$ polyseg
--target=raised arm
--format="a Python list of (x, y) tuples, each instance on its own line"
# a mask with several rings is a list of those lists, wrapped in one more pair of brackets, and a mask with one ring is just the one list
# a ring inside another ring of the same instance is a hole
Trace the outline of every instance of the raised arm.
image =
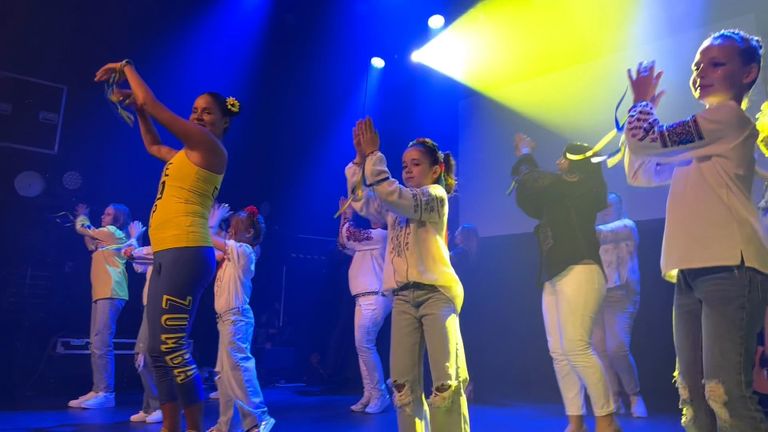
[(152, 91), (139, 74), (133, 63), (127, 60), (119, 63), (110, 63), (102, 67), (96, 74), (95, 81), (105, 81), (115, 74), (123, 74), (127, 80), (132, 92), (137, 111), (142, 111), (166, 128), (184, 145), (185, 149), (200, 157), (193, 160), (200, 167), (220, 175), (226, 170), (227, 154), (221, 142), (210, 131), (187, 120), (174, 113), (158, 100)]
[(656, 73), (654, 62), (639, 64), (635, 76), (628, 70), (628, 75), (634, 98), (634, 104), (630, 109), (624, 134), (629, 150), (636, 156), (652, 158), (658, 163), (667, 164), (685, 163), (693, 159), (721, 154), (734, 140), (722, 139), (730, 136), (741, 138), (747, 133), (754, 131), (754, 124), (737, 103), (730, 101), (708, 106), (705, 110), (681, 121), (663, 125), (657, 116), (655, 110), (665, 92), (656, 90), (663, 72)]
[(221, 221), (233, 213), (232, 212), (228, 204), (214, 203), (209, 214), (209, 227), (212, 241), (214, 248), (218, 251), (225, 252), (227, 248), (225, 237), (221, 235), (221, 231), (219, 228)]
[(163, 144), (157, 131), (150, 117), (142, 110), (136, 110), (141, 136), (146, 149), (151, 155), (166, 162), (170, 160), (178, 151), (178, 150)]
[(383, 207), (396, 214), (412, 219), (424, 221), (440, 221), (444, 218), (447, 211), (447, 193), (441, 186), (431, 185), (416, 189), (405, 187), (392, 177), (387, 167), (386, 159), (380, 151), (380, 143), (378, 134), (370, 118), (358, 121), (353, 132), (355, 145), (358, 155), (366, 155), (363, 165), (362, 174), (362, 185), (371, 190), (380, 201)]
[(83, 235), (86, 239), (86, 245), (89, 250), (94, 250), (98, 247), (99, 243), (106, 245), (116, 245), (124, 242), (116, 232), (106, 227), (97, 228), (92, 225), (88, 217), (89, 209), (87, 205), (80, 203), (76, 208), (77, 217), (75, 221), (75, 229), (77, 233)]

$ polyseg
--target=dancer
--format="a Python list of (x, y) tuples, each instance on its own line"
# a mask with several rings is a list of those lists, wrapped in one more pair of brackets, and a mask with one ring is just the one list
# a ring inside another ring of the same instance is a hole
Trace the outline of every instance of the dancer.
[[(380, 151), (379, 137), (370, 118), (356, 122), (353, 132), (353, 141), (356, 152), (355, 160), (346, 167), (347, 182), (355, 210), (368, 219), (387, 222), (388, 237), (387, 258), (385, 262), (383, 289), (394, 293), (390, 362), (399, 431), (469, 431), (469, 416), (465, 392), (468, 376), (458, 316), (463, 302), (463, 288), (450, 262), (446, 239), (447, 235), (448, 196), (455, 188), (455, 162), (450, 153), (440, 151), (433, 141), (422, 137), (410, 143), (402, 156), (404, 187), (391, 177), (384, 155)], [(428, 402), (424, 399), (423, 378), (423, 359), (425, 345), (427, 349), (433, 388)]]
[(758, 133), (752, 120), (742, 108), (759, 76), (763, 46), (758, 38), (739, 30), (722, 30), (705, 39), (693, 60), (690, 84), (694, 97), (705, 105), (704, 110), (680, 122), (664, 125), (654, 112), (664, 92), (657, 91), (662, 72), (656, 72), (654, 62), (641, 63), (635, 72), (627, 71), (634, 98), (624, 135), (628, 144), (625, 162), (628, 183), (640, 186), (670, 185), (661, 258), (661, 271), (675, 284), (673, 328), (677, 362), (677, 381), (683, 413), (682, 424), (689, 431), (710, 431), (755, 432), (768, 430), (765, 418), (752, 396), (752, 369), (757, 335), (765, 313), (765, 295), (762, 291), (768, 282), (768, 251), (755, 207), (750, 197), (755, 170), (754, 151)]
[(145, 282), (142, 293), (142, 319), (135, 346), (135, 365), (143, 386), (142, 410), (129, 417), (131, 422), (138, 422), (155, 423), (162, 422), (162, 415), (150, 357), (148, 351), (148, 338), (146, 308), (148, 289), (153, 267), (153, 254), (150, 246), (140, 247), (139, 241), (145, 229), (142, 223), (138, 221), (134, 221), (129, 225), (128, 230), (130, 236), (129, 245), (123, 251), (123, 255), (132, 262), (134, 271), (145, 274)]
[(257, 377), (254, 358), (251, 353), (254, 325), (253, 313), (249, 305), (256, 262), (260, 254), (260, 246), (266, 229), (263, 217), (259, 215), (256, 207), (250, 206), (230, 216), (226, 238), (219, 236), (218, 229), (220, 222), (231, 214), (228, 204), (214, 204), (209, 217), (212, 241), (221, 264), (216, 275), (214, 299), (219, 337), (216, 383), (219, 395), (219, 419), (209, 432), (229, 432), (234, 406), (238, 409), (243, 430), (247, 432), (269, 432), (276, 422), (268, 413)]
[(125, 260), (120, 249), (129, 241), (125, 231), (131, 218), (129, 209), (125, 205), (113, 203), (108, 206), (101, 217), (101, 228), (96, 228), (90, 224), (88, 206), (80, 203), (76, 208), (75, 230), (84, 237), (86, 247), (92, 252), (90, 276), (92, 288), (92, 300), (90, 330), (90, 346), (93, 383), (92, 390), (86, 394), (68, 402), (68, 407), (85, 408), (106, 408), (115, 406), (114, 379), (114, 357), (113, 340), (115, 333), (117, 320), (128, 298), (127, 275), (125, 268)]
[(386, 318), (392, 310), (392, 300), (391, 293), (385, 293), (382, 288), (382, 284), (387, 231), (382, 228), (382, 221), (371, 222), (355, 213), (354, 209), (346, 204), (346, 199), (342, 198), (339, 205), (343, 209), (338, 238), (340, 247), (353, 257), (348, 273), (350, 291), (355, 300), (354, 335), (360, 370), (364, 390), (362, 398), (349, 408), (353, 411), (374, 414), (380, 413), (389, 406), (390, 402), (381, 361), (376, 345), (378, 333)]
[(640, 278), (637, 248), (638, 242), (637, 228), (634, 221), (624, 215), (622, 197), (616, 193), (610, 192), (607, 197), (608, 207), (598, 214), (596, 229), (600, 243), (600, 254), (604, 271), (607, 277), (606, 294), (596, 319), (593, 334), (593, 343), (604, 367), (618, 414), (626, 411), (621, 398), (622, 389), (628, 394), (630, 402), (630, 411), (633, 417), (647, 417), (647, 410), (640, 392), (640, 387), (636, 363), (630, 351), (632, 329), (640, 302)]
[[(184, 411), (187, 430), (202, 431), (204, 396), (201, 377), (190, 350), (189, 335), (201, 293), (215, 275), (215, 258), (208, 226), (208, 214), (219, 189), (227, 164), (227, 153), (221, 141), (233, 117), (239, 113), (239, 102), (212, 92), (202, 94), (195, 101), (188, 119), (176, 115), (158, 100), (139, 74), (130, 59), (115, 63), (109, 63), (97, 71), (95, 80), (112, 82), (127, 79), (130, 90), (114, 89), (112, 96), (121, 103), (135, 108), (144, 145), (150, 154), (166, 162), (150, 217), (149, 234), (154, 254), (154, 265), (146, 307), (151, 358), (160, 400), (165, 432), (180, 431), (180, 412)], [(153, 119), (169, 130), (184, 146), (180, 151), (163, 144), (153, 124)]]
[(468, 285), (468, 281), (473, 278), (477, 265), (480, 239), (479, 232), (476, 226), (472, 224), (464, 224), (458, 228), (454, 234), (454, 242), (456, 246), (450, 253), (451, 264), (460, 278), (464, 286)]
[(522, 133), (515, 136), (515, 153), (518, 158), (512, 169), (513, 176), (517, 177), (517, 204), (527, 215), (539, 221), (535, 229), (540, 248), (543, 281), (542, 308), (548, 345), (568, 420), (567, 432), (587, 431), (584, 421), (586, 410), (583, 391), (585, 386), (590, 398), (598, 432), (619, 431), (613, 414), (615, 410), (603, 367), (591, 344), (593, 325), (605, 293), (605, 278), (602, 271), (595, 225), (596, 214), (606, 207), (606, 185), (600, 165), (593, 163), (589, 158), (569, 159), (568, 155), (584, 155), (592, 150), (588, 145), (576, 143), (567, 144), (557, 164), (559, 174), (541, 170), (532, 155), (535, 143)]

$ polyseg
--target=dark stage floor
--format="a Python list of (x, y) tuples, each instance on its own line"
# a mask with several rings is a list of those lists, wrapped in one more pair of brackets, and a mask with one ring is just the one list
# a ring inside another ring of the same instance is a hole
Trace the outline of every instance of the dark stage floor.
[[(322, 395), (300, 388), (267, 388), (264, 392), (271, 414), (278, 421), (272, 432), (337, 431), (391, 432), (396, 430), (395, 412), (391, 409), (379, 415), (354, 414), (347, 407), (356, 401), (355, 395)], [(139, 406), (139, 394), (118, 394), (118, 407), (101, 410), (87, 410), (66, 408), (66, 400), (30, 403), (27, 409), (11, 411), (0, 411), (0, 431), (107, 431), (158, 432), (161, 426), (129, 422), (128, 417), (136, 412)], [(565, 428), (561, 407), (557, 405), (534, 404), (484, 405), (474, 404), (470, 406), (472, 431), (491, 431), (560, 432)], [(671, 413), (651, 415), (647, 420), (620, 417), (625, 432), (664, 432), (681, 431), (677, 416)], [(206, 401), (206, 425), (211, 426), (216, 420), (218, 405), (216, 401)]]

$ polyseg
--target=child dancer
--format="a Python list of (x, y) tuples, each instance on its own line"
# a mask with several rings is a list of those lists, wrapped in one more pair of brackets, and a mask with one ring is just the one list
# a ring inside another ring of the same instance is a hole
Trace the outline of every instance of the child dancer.
[(114, 382), (114, 353), (112, 341), (116, 330), (116, 322), (128, 298), (127, 275), (125, 268), (125, 258), (120, 251), (128, 240), (125, 230), (131, 218), (129, 209), (125, 205), (112, 203), (108, 206), (101, 217), (101, 228), (92, 227), (88, 216), (89, 208), (84, 204), (79, 204), (76, 208), (77, 218), (75, 222), (75, 230), (84, 237), (86, 246), (92, 253), (90, 277), (92, 286), (92, 301), (90, 331), (90, 344), (93, 387), (89, 393), (68, 402), (68, 406), (80, 408), (100, 408), (115, 407)]
[(630, 411), (633, 417), (647, 417), (647, 410), (640, 392), (640, 386), (636, 364), (630, 350), (632, 329), (640, 302), (640, 279), (638, 257), (638, 234), (635, 222), (624, 216), (622, 198), (616, 193), (608, 193), (608, 207), (598, 214), (596, 230), (600, 244), (600, 254), (607, 281), (606, 294), (595, 322), (593, 333), (593, 343), (604, 366), (613, 396), (617, 412), (621, 413), (625, 411), (621, 396), (622, 388), (630, 398), (631, 407)]
[[(410, 143), (402, 157), (404, 187), (391, 177), (384, 155), (380, 151), (379, 137), (370, 118), (357, 122), (353, 132), (353, 141), (356, 152), (355, 160), (346, 167), (347, 182), (355, 210), (369, 219), (387, 221), (388, 243), (384, 272), (384, 290), (393, 292), (395, 296), (392, 315), (391, 380), (400, 431), (436, 431), (445, 432), (469, 430), (469, 416), (465, 392), (468, 376), (458, 316), (463, 300), (463, 288), (451, 265), (446, 241), (447, 233), (448, 196), (455, 188), (455, 163), (450, 153), (442, 153), (432, 140), (421, 138)], [(428, 402), (424, 399), (423, 378), (423, 357), (426, 345), (434, 387)]]
[(342, 198), (339, 206), (346, 209), (342, 214), (338, 239), (341, 248), (353, 256), (348, 274), (350, 291), (355, 300), (354, 334), (364, 392), (362, 398), (349, 408), (353, 411), (374, 414), (382, 412), (391, 402), (386, 386), (381, 360), (376, 347), (377, 336), (382, 325), (392, 309), (392, 296), (382, 290), (382, 283), (387, 232), (382, 227), (382, 221), (370, 222), (355, 213), (353, 207), (346, 207), (346, 199)]
[(768, 430), (765, 418), (752, 397), (752, 365), (755, 349), (755, 336), (762, 324), (765, 308), (765, 287), (768, 282), (768, 254), (755, 207), (750, 198), (755, 168), (754, 150), (758, 133), (752, 119), (741, 109), (759, 76), (763, 46), (758, 38), (739, 30), (722, 30), (703, 41), (693, 61), (690, 84), (694, 97), (705, 105), (704, 110), (680, 122), (662, 125), (654, 111), (663, 93), (657, 91), (662, 72), (655, 73), (654, 62), (641, 63), (634, 74), (628, 71), (634, 99), (624, 136), (628, 144), (625, 164), (628, 183), (641, 186), (670, 184), (660, 268), (668, 280), (675, 281), (674, 312), (674, 338), (677, 357), (677, 381), (683, 413), (682, 424), (689, 431), (714, 431), (751, 432)]
[[(144, 391), (141, 411), (129, 417), (131, 422), (138, 422), (155, 423), (162, 422), (162, 414), (150, 358), (148, 351), (148, 343), (147, 322), (145, 309), (143, 309), (141, 323), (135, 346), (135, 364), (141, 380)], [(135, 272), (145, 274), (145, 282), (142, 294), (142, 304), (146, 307), (148, 289), (153, 267), (153, 254), (150, 246), (139, 247), (139, 241), (145, 229), (142, 223), (134, 220), (128, 227), (130, 237), (129, 246), (123, 250), (123, 255), (131, 261)]]
[(584, 421), (585, 408), (583, 388), (589, 393), (598, 432), (611, 432), (620, 430), (613, 416), (615, 409), (603, 367), (591, 344), (591, 337), (595, 319), (605, 294), (605, 277), (602, 270), (595, 227), (596, 214), (606, 206), (606, 185), (600, 165), (592, 163), (589, 158), (570, 160), (569, 155), (585, 155), (593, 150), (585, 144), (573, 143), (567, 145), (557, 163), (559, 174), (540, 170), (532, 154), (536, 144), (525, 135), (517, 134), (515, 138), (515, 153), (519, 158), (511, 171), (517, 178), (517, 203), (527, 215), (540, 221), (534, 230), (540, 245), (542, 279), (544, 283), (542, 297), (542, 309), (548, 345), (569, 424), (565, 432), (581, 432), (587, 430)]
[(209, 217), (209, 225), (214, 246), (221, 261), (216, 277), (214, 298), (219, 336), (217, 367), (219, 374), (216, 381), (219, 394), (220, 413), (217, 423), (209, 432), (229, 432), (234, 406), (238, 408), (243, 429), (247, 432), (269, 432), (276, 422), (269, 415), (256, 374), (255, 361), (251, 353), (251, 342), (253, 337), (254, 319), (249, 303), (256, 262), (260, 254), (260, 247), (265, 231), (265, 224), (256, 207), (250, 206), (232, 215), (226, 238), (219, 236), (218, 229), (220, 222), (231, 213), (227, 204), (214, 204)]

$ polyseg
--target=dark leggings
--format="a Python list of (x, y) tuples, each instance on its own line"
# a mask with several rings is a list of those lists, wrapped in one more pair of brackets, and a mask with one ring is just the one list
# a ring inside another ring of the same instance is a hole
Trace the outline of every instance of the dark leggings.
[(173, 248), (155, 252), (153, 270), (150, 281), (146, 308), (149, 339), (148, 350), (151, 357), (159, 398), (161, 404), (179, 401), (185, 407), (204, 400), (202, 380), (192, 355), (189, 337), (192, 325), (201, 294), (213, 279), (215, 272), (215, 259), (213, 247), (202, 247)]

